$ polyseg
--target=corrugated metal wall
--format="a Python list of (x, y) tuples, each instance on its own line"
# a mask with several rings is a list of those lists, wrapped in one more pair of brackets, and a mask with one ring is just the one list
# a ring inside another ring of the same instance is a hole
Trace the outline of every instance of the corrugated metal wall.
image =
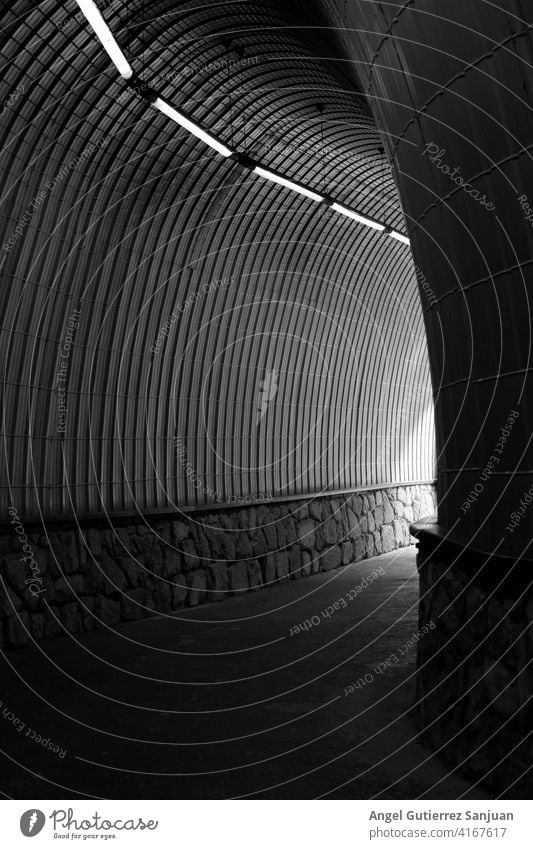
[[(3, 403), (2, 503), (15, 503), (24, 514), (116, 511), (223, 502), (240, 495), (272, 497), (433, 478), (432, 400), (422, 314), (409, 248), (224, 161), (126, 90), (74, 3), (2, 3), (3, 96), (0, 212), (3, 237), (1, 246)], [(136, 70), (221, 139), (270, 166), (402, 230), (403, 219), (391, 173), (379, 150), (380, 140), (363, 98), (339, 67), (322, 59), (313, 28), (300, 33), (281, 3), (230, 3), (198, 10), (191, 4), (117, 2), (100, 6)]]

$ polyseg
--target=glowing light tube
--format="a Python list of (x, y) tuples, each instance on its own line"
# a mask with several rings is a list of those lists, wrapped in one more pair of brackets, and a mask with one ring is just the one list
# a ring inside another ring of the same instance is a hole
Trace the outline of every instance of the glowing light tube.
[(321, 195), (309, 189), (291, 181), (276, 173), (263, 168), (259, 166), (254, 166), (253, 172), (270, 181), (283, 186), (315, 201), (320, 202), (324, 199)]
[(385, 226), (363, 216), (354, 211), (335, 202), (331, 204), (331, 209), (357, 221), (360, 223), (379, 231), (385, 230)]
[(393, 231), (390, 231), (388, 235), (397, 240), (405, 244), (409, 245), (410, 243), (410, 239), (406, 236), (396, 231), (392, 230)]
[(76, 0), (77, 4), (81, 10), (100, 41), (104, 49), (122, 77), (129, 80), (133, 75), (133, 71), (131, 67), (103, 18), (101, 13), (93, 0)]
[(161, 112), (209, 146), (222, 156), (227, 157), (231, 156), (233, 152), (215, 138), (198, 126), (160, 98), (158, 97), (152, 104)]

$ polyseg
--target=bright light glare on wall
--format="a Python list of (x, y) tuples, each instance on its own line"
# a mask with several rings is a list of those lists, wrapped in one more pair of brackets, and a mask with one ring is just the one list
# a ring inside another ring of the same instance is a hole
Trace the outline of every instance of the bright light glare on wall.
[(222, 156), (227, 157), (231, 156), (233, 152), (219, 141), (187, 118), (159, 97), (152, 104), (163, 113), (213, 149)]
[(367, 226), (380, 231), (385, 230), (385, 226), (363, 216), (354, 211), (335, 202), (330, 205), (332, 209)]
[(133, 75), (133, 71), (131, 67), (103, 18), (99, 10), (93, 0), (76, 0), (77, 3), (108, 55), (120, 74), (125, 79), (130, 79)]
[(322, 196), (315, 192), (289, 180), (280, 175), (259, 166), (254, 166), (253, 172), (266, 179), (290, 189), (315, 201), (319, 202), (324, 199)]

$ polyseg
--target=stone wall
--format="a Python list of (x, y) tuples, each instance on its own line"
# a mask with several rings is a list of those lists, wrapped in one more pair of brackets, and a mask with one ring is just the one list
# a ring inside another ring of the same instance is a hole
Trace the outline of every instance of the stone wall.
[(177, 515), (114, 518), (112, 522), (99, 519), (80, 521), (77, 526), (56, 523), (38, 527), (30, 525), (11, 508), (13, 519), (0, 532), (0, 646), (14, 647), (27, 644), (31, 637), (39, 640), (116, 624), (207, 602), (213, 602), (283, 581), (326, 571), (412, 543), (408, 527), (413, 520), (434, 512), (433, 486), (416, 485), (279, 503), (269, 503)]
[(422, 535), (417, 559), (420, 578), (420, 627), (431, 622), (436, 626), (418, 643), (417, 674), (417, 710), (426, 737), (450, 766), (459, 768), (470, 778), (478, 779), (486, 788), (513, 798), (531, 798), (533, 783), (530, 767), (533, 757), (533, 613), (532, 564), (477, 554)]

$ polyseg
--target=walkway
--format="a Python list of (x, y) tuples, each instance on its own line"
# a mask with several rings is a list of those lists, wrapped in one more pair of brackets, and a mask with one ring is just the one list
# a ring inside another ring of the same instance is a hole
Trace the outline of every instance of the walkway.
[[(416, 723), (409, 712), (414, 700), (415, 648), (399, 655), (401, 648), (417, 631), (417, 579), (414, 548), (408, 548), (335, 571), (284, 584), (246, 596), (121, 626), (115, 632), (102, 630), (57, 639), (40, 646), (9, 653), (2, 663), (2, 704), (26, 725), (19, 733), (5, 718), (1, 724), (4, 751), (25, 766), (4, 763), (4, 792), (16, 798), (224, 798), (233, 797), (268, 798), (445, 799), (489, 797), (446, 769), (419, 739)], [(374, 570), (380, 570), (375, 580), (358, 593), (351, 592)], [(291, 627), (312, 619), (313, 627), (290, 636)], [(372, 671), (395, 653), (400, 660), (388, 663), (382, 675)], [(63, 757), (45, 747), (48, 738), (64, 752)], [(366, 677), (364, 685), (345, 695), (351, 683)]]

